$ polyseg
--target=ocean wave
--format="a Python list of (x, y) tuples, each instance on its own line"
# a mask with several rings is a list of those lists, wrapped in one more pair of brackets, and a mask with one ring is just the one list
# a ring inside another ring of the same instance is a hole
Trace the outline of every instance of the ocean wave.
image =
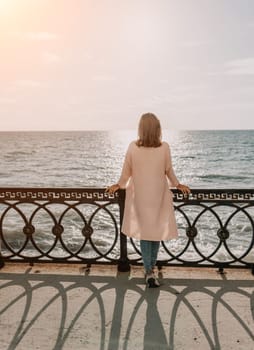
[(29, 156), (36, 153), (36, 151), (34, 150), (30, 150), (26, 151), (14, 151), (8, 152), (4, 154), (3, 155), (4, 158), (16, 158), (20, 156)]
[(218, 180), (244, 180), (249, 177), (238, 175), (230, 175), (214, 174), (208, 174), (204, 175), (199, 175), (200, 180), (201, 179)]
[(196, 159), (196, 156), (181, 156), (178, 158), (183, 159)]

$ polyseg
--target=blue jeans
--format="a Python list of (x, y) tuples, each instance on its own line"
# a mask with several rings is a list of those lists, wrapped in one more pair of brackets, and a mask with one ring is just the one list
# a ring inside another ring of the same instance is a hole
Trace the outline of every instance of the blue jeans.
[(141, 252), (144, 266), (145, 272), (148, 273), (152, 272), (152, 270), (156, 263), (157, 259), (158, 252), (160, 244), (160, 242), (159, 241), (155, 241), (141, 240), (140, 243)]

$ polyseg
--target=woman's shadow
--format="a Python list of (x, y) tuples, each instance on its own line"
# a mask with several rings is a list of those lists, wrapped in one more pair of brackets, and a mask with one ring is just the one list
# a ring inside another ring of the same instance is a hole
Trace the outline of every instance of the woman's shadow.
[[(155, 349), (158, 350), (169, 349), (168, 341), (157, 305), (161, 292), (160, 288), (147, 288), (145, 289), (141, 288), (143, 280), (138, 278), (136, 278), (129, 280), (127, 274), (120, 274), (118, 277), (118, 285), (115, 291), (116, 296), (112, 320), (112, 325), (109, 340), (108, 350), (119, 350), (121, 346), (121, 342), (123, 345), (123, 350), (127, 350), (133, 348), (135, 341), (132, 340), (134, 328), (138, 325), (140, 328), (141, 334), (143, 333), (143, 350)], [(123, 343), (121, 341), (121, 330), (123, 326), (123, 319), (127, 317), (124, 315), (125, 309), (124, 304), (128, 305), (132, 311), (130, 318), (127, 324), (125, 336), (123, 338)], [(132, 295), (137, 297), (135, 307), (129, 305), (129, 300), (126, 295), (131, 291), (135, 293)], [(140, 323), (137, 320), (143, 312), (143, 311), (146, 306), (146, 312), (145, 323)]]
[(157, 307), (157, 303), (160, 295), (160, 291), (158, 287), (153, 289), (149, 289), (146, 293), (149, 293), (146, 299), (147, 304), (146, 319), (146, 323), (144, 329), (144, 345), (143, 350), (155, 349), (168, 349), (168, 342), (159, 312)]

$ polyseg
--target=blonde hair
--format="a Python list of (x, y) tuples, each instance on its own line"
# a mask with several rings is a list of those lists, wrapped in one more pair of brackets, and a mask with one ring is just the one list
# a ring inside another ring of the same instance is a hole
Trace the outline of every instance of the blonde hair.
[(146, 113), (141, 116), (139, 123), (138, 130), (138, 139), (136, 142), (137, 146), (142, 147), (140, 146), (147, 147), (157, 147), (161, 146), (161, 139), (162, 135), (161, 131), (161, 127), (159, 119), (152, 113)]

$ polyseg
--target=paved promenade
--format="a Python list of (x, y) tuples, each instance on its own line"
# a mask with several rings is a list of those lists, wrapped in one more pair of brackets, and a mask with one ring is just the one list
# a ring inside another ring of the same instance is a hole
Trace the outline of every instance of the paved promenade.
[(218, 274), (215, 269), (173, 268), (164, 268), (160, 276), (162, 286), (157, 289), (149, 289), (145, 287), (141, 267), (133, 267), (131, 273), (117, 273), (116, 267), (93, 266), (87, 269), (79, 265), (56, 265), (37, 264), (32, 267), (26, 264), (7, 264), (0, 272), (0, 349), (39, 350), (63, 349), (68, 350), (116, 350), (121, 349), (126, 350), (195, 349), (250, 350), (254, 349), (254, 277), (249, 270), (228, 270), (222, 275)]

